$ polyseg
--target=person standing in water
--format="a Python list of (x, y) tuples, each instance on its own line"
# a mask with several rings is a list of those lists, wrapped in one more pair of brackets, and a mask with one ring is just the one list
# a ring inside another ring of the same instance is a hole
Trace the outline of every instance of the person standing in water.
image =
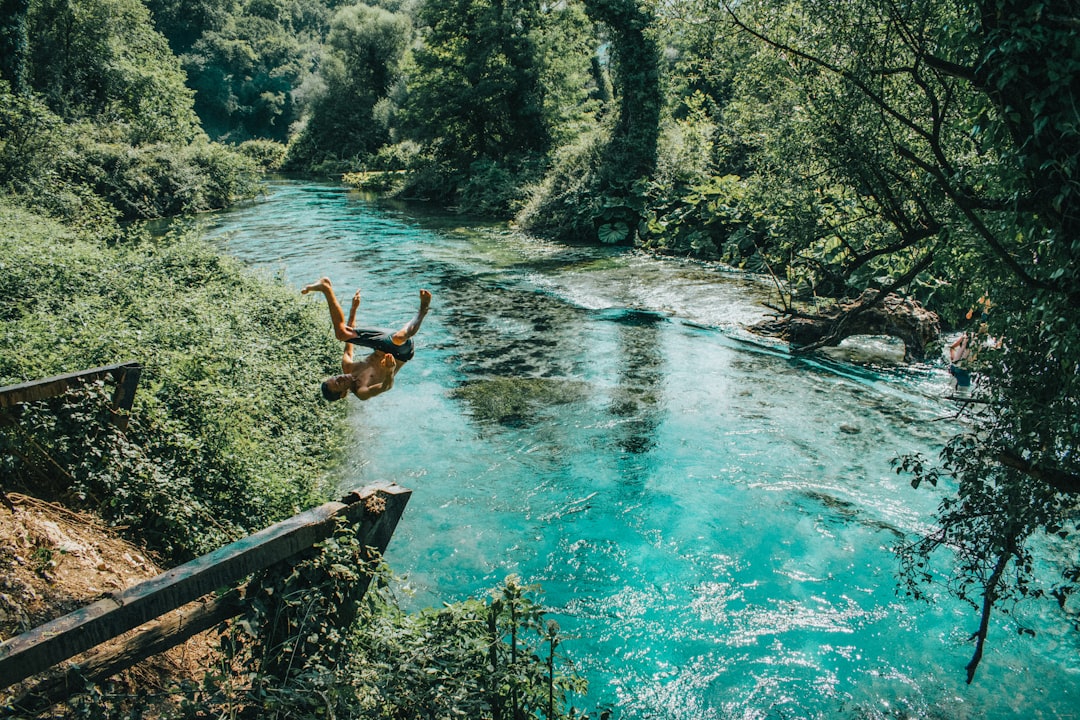
[[(361, 300), (361, 293), (358, 289), (353, 296), (349, 317), (346, 322), (343, 310), (334, 293), (330, 278), (325, 277), (304, 287), (300, 293), (322, 292), (326, 299), (336, 338), (346, 343), (342, 360), (342, 374), (328, 378), (321, 385), (323, 397), (330, 401), (341, 400), (351, 392), (361, 400), (367, 400), (392, 388), (396, 374), (406, 362), (413, 358), (415, 351), (412, 338), (418, 330), (429, 309), (432, 297), (430, 290), (420, 289), (420, 306), (416, 316), (397, 331), (356, 327), (355, 319)], [(356, 345), (372, 349), (372, 353), (360, 361), (353, 361), (353, 350)]]

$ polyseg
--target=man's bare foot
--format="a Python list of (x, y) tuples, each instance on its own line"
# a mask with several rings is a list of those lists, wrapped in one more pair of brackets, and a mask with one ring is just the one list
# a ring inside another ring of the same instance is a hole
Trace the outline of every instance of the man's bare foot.
[(361, 290), (357, 289), (352, 299), (352, 308), (355, 309), (359, 308), (361, 301)]
[(306, 294), (313, 291), (320, 291), (325, 292), (332, 289), (332, 285), (330, 279), (327, 277), (322, 277), (319, 281), (310, 284), (301, 289), (301, 293)]
[(428, 309), (432, 299), (432, 295), (430, 291), (425, 289), (420, 289), (420, 308), (422, 311)]

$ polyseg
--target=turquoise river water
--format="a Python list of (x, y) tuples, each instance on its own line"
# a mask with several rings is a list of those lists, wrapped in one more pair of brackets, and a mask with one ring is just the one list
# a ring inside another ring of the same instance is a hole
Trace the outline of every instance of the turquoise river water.
[[(357, 286), (364, 290), (359, 323), (395, 327), (413, 316), (420, 286), (433, 290), (433, 308), (417, 338), (418, 355), (401, 373), (392, 392), (365, 403), (349, 399), (356, 448), (341, 466), (341, 489), (394, 480), (414, 492), (387, 554), (394, 571), (407, 576), (418, 606), (482, 595), (511, 572), (543, 588), (542, 599), (568, 638), (563, 647), (591, 683), (578, 707), (611, 709), (615, 718), (689, 720), (720, 718), (1060, 718), (1080, 716), (1080, 658), (1077, 637), (1047, 604), (1025, 603), (993, 623), (988, 651), (972, 686), (963, 681), (978, 615), (943, 592), (933, 605), (911, 603), (897, 593), (895, 543), (927, 526), (944, 489), (914, 489), (890, 467), (895, 455), (916, 450), (933, 454), (954, 430), (949, 378), (940, 367), (878, 368), (790, 356), (782, 346), (749, 341), (743, 326), (763, 316), (769, 283), (702, 263), (653, 258), (624, 249), (559, 246), (507, 230), (373, 202), (337, 185), (281, 180), (262, 200), (210, 217), (209, 235), (230, 253), (299, 287), (326, 273), (346, 304)], [(1017, 633), (1017, 623), (1037, 631), (1034, 637)]]

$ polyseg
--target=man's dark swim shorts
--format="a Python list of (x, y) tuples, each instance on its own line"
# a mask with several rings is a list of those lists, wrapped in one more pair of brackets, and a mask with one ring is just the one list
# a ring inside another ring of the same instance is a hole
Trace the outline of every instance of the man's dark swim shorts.
[(410, 337), (402, 345), (396, 345), (392, 339), (393, 332), (387, 330), (356, 328), (357, 337), (348, 339), (348, 343), (381, 351), (391, 355), (400, 362), (405, 362), (413, 358), (415, 353), (413, 341)]

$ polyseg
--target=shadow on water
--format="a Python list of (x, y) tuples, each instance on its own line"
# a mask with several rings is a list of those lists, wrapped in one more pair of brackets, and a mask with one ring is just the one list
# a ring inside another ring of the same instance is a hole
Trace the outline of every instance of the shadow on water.
[[(619, 420), (616, 442), (621, 451), (634, 455), (648, 452), (656, 446), (655, 434), (659, 423), (659, 413), (662, 402), (666, 360), (663, 350), (658, 325), (668, 319), (656, 312), (637, 310), (626, 310), (616, 314), (608, 312), (601, 316), (617, 324), (616, 343), (616, 354), (621, 359), (610, 403), (610, 413)], [(627, 463), (622, 474), (627, 477), (634, 477), (634, 463)]]

